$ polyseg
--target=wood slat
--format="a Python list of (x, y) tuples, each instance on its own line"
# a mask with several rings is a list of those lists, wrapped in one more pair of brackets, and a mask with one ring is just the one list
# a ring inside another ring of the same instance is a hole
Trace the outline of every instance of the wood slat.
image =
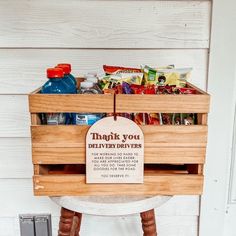
[[(163, 164), (167, 163), (172, 164), (184, 164), (205, 163), (205, 154), (206, 148), (171, 148), (145, 148), (144, 153), (144, 163), (158, 163)], [(85, 148), (43, 148), (45, 147), (38, 148), (34, 147), (32, 151), (33, 164), (85, 164)]]
[[(168, 113), (209, 113), (209, 107), (210, 95), (144, 95), (134, 94), (130, 95), (124, 94), (118, 94), (116, 97), (116, 112), (144, 112), (155, 113), (159, 112)], [(29, 102), (30, 112), (32, 113), (49, 112), (47, 113), (56, 112), (103, 112), (110, 113), (114, 111), (113, 104), (113, 95), (107, 95), (95, 94), (91, 95), (83, 94), (70, 95), (36, 94), (30, 94), (29, 97)]]
[(30, 94), (29, 97), (29, 102), (30, 112), (34, 113), (45, 112), (102, 112), (109, 112), (107, 113), (113, 112), (113, 95), (105, 94), (80, 94), (68, 95), (38, 94)]
[(94, 195), (98, 196), (107, 195), (123, 195), (121, 194), (130, 195), (184, 195), (197, 195), (202, 193), (203, 176), (199, 175), (184, 175), (179, 174), (173, 175), (166, 175), (152, 175), (144, 176), (144, 184), (85, 184), (85, 175), (47, 175), (43, 176), (39, 175), (35, 175), (33, 179), (34, 181), (34, 194), (37, 196), (52, 196), (75, 195), (85, 196)]
[(207, 49), (176, 49), (170, 50), (166, 49), (146, 50), (124, 50), (120, 49), (114, 50), (83, 49), (85, 50), (75, 49), (26, 49), (0, 49), (0, 66), (1, 70), (0, 83), (0, 94), (27, 94), (40, 87), (47, 81), (46, 74), (46, 68), (55, 66), (55, 64), (62, 62), (68, 62), (72, 64), (72, 73), (77, 76), (91, 71), (95, 71), (100, 74), (104, 73), (102, 67), (104, 63), (114, 65), (124, 65), (132, 67), (140, 67), (140, 65), (145, 63), (154, 67), (173, 64), (178, 68), (189, 67), (193, 68), (191, 75), (190, 81), (202, 89), (206, 88), (207, 73), (208, 51)]
[[(144, 133), (145, 148), (150, 147), (206, 147), (207, 137), (207, 126), (197, 125), (192, 126), (140, 126)], [(31, 126), (32, 140), (32, 146), (35, 147), (85, 147), (85, 136), (90, 126), (65, 126)]]
[(55, 5), (55, 1), (41, 0), (41, 2), (22, 0), (20, 5), (18, 0), (0, 1), (0, 23), (0, 34), (1, 36), (0, 47), (47, 47), (80, 48), (208, 48), (209, 46), (211, 1), (117, 1), (78, 1), (72, 0), (68, 1), (58, 0)]
[(207, 95), (150, 95), (146, 95), (131, 94), (133, 95), (118, 94), (116, 100), (116, 108), (117, 112), (147, 112), (154, 113), (158, 112), (169, 113), (209, 113), (209, 103), (210, 97)]

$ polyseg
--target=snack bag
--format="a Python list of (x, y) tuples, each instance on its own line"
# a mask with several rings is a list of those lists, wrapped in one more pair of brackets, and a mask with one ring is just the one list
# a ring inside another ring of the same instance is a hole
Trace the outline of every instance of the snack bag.
[(195, 114), (191, 113), (189, 114), (183, 114), (183, 124), (186, 125), (194, 125), (196, 123), (196, 119)]
[(171, 114), (165, 113), (161, 113), (162, 121), (163, 125), (171, 125), (172, 123), (172, 121)]
[(159, 68), (155, 69), (146, 65), (142, 67), (144, 74), (144, 78), (145, 84), (153, 84), (162, 86), (165, 85), (174, 85), (178, 87), (184, 87), (186, 86), (186, 82), (188, 79), (190, 75), (192, 68), (175, 68), (172, 66), (168, 66), (165, 68)]
[(178, 87), (185, 87), (186, 85), (187, 80), (189, 79), (192, 68), (173, 68), (169, 69), (160, 69), (156, 70), (160, 73), (164, 73), (163, 74), (166, 78), (165, 86), (166, 85), (176, 85)]
[(134, 122), (139, 125), (147, 125), (148, 123), (148, 114), (146, 113), (135, 113), (134, 116)]
[(145, 84), (164, 85), (166, 84), (166, 79), (167, 75), (169, 78), (169, 75), (162, 72), (159, 72), (159, 70), (164, 69), (170, 69), (170, 70), (175, 67), (172, 65), (165, 67), (161, 67), (157, 69), (152, 68), (146, 65), (142, 65), (141, 67), (144, 74), (144, 82)]
[(148, 114), (148, 125), (160, 125), (161, 123), (159, 113), (152, 113)]
[(177, 113), (174, 113), (172, 117), (172, 124), (175, 125), (181, 125), (182, 123), (182, 119), (180, 118), (182, 118), (181, 114)]
[(179, 94), (196, 94), (197, 91), (193, 88), (178, 88)]
[(141, 69), (135, 68), (123, 67), (117, 66), (113, 66), (103, 65), (104, 73), (105, 71), (106, 75), (114, 75), (122, 73), (140, 73), (142, 72)]

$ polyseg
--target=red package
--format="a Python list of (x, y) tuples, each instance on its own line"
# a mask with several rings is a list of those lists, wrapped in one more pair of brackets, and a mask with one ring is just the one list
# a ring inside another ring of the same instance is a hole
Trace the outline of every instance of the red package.
[(148, 114), (146, 113), (136, 113), (134, 116), (134, 122), (139, 125), (147, 125), (148, 123)]
[(122, 67), (118, 66), (113, 66), (103, 65), (104, 73), (105, 71), (106, 75), (112, 75), (122, 73), (140, 73), (142, 72), (141, 69), (135, 68)]
[(148, 125), (160, 125), (160, 117), (158, 113), (152, 113), (148, 114)]
[(122, 85), (117, 85), (115, 88), (115, 93), (118, 94), (123, 94), (123, 90)]
[(144, 92), (144, 86), (140, 85), (137, 85), (134, 84), (130, 85), (130, 86), (132, 90), (133, 94), (143, 94)]
[(147, 86), (146, 86), (144, 90), (144, 94), (156, 94), (156, 92), (155, 85), (149, 85)]
[(166, 113), (162, 113), (162, 115), (161, 113), (163, 125), (171, 125), (172, 123), (172, 119), (171, 115)]
[(196, 94), (196, 90), (193, 88), (178, 88), (180, 94)]
[(173, 94), (176, 87), (175, 85), (171, 86), (165, 85), (167, 86), (158, 86), (157, 89), (157, 94)]

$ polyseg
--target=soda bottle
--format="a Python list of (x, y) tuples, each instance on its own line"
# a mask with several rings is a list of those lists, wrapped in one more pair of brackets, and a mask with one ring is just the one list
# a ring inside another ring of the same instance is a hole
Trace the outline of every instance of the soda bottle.
[(64, 72), (64, 79), (65, 83), (69, 86), (69, 90), (72, 92), (69, 92), (73, 94), (77, 93), (77, 83), (73, 75), (69, 74), (71, 73), (71, 65), (69, 64), (59, 64), (54, 68), (62, 68)]
[(71, 83), (74, 85), (76, 91), (77, 86), (77, 82), (75, 78), (71, 73), (71, 64), (65, 63), (61, 63), (56, 65), (58, 66), (56, 67), (60, 67), (64, 69), (66, 77), (69, 77)]
[[(66, 84), (63, 80), (64, 74), (63, 69), (59, 68), (48, 68), (47, 71), (47, 75), (48, 81), (42, 86), (41, 93), (44, 94), (69, 94), (70, 92), (67, 85)], [(49, 125), (54, 125), (65, 124), (69, 123), (69, 118), (67, 114), (65, 113), (46, 113), (48, 114), (43, 114), (43, 122)]]

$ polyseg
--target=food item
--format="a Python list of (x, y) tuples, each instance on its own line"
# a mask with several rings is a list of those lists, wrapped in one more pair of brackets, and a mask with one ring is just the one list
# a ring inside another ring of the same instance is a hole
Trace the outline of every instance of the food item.
[(191, 113), (189, 114), (183, 114), (183, 124), (186, 125), (192, 125), (196, 124), (196, 114)]
[(131, 88), (129, 84), (125, 82), (123, 82), (122, 85), (123, 94), (132, 94), (132, 92)]
[(116, 75), (122, 73), (140, 73), (142, 72), (141, 69), (135, 68), (123, 67), (117, 66), (113, 66), (103, 65), (104, 73), (105, 71), (106, 75)]
[(148, 114), (146, 113), (138, 113), (134, 114), (134, 120), (133, 120), (136, 124), (141, 125), (147, 125), (148, 123)]
[(160, 115), (159, 113), (151, 113), (149, 114), (148, 115), (148, 125), (160, 125), (161, 124)]
[(166, 85), (175, 85), (179, 87), (185, 87), (186, 85), (187, 80), (189, 79), (192, 68), (168, 68), (164, 69), (158, 69), (158, 72), (163, 74), (166, 78), (165, 86)]
[(171, 125), (172, 123), (172, 118), (171, 120), (172, 115), (170, 114), (165, 113), (161, 113), (162, 120), (162, 124), (165, 125)]
[(181, 114), (177, 113), (174, 113), (172, 117), (172, 124), (175, 125), (181, 125), (182, 123)]
[(193, 88), (178, 88), (178, 93), (181, 94), (196, 94), (197, 91)]
[(192, 68), (175, 68), (172, 66), (168, 66), (165, 68), (159, 68), (155, 69), (145, 65), (146, 66), (142, 66), (142, 67), (144, 74), (144, 78), (145, 84), (151, 84), (163, 86), (164, 85), (175, 85), (179, 87), (184, 87), (186, 86), (186, 82), (189, 77)]

